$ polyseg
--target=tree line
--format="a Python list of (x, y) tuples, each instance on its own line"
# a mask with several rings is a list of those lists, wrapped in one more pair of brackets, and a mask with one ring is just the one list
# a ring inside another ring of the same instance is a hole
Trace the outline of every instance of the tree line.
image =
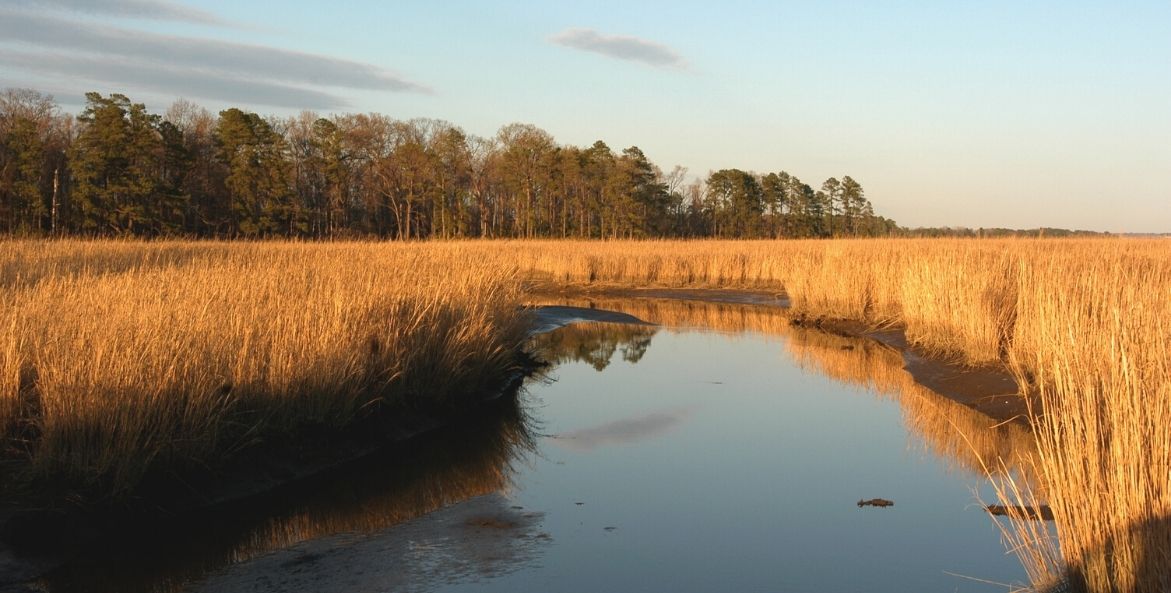
[(612, 238), (662, 237), (781, 238), (888, 235), (899, 231), (894, 222), (876, 215), (860, 183), (848, 176), (826, 179), (817, 189), (786, 172), (762, 174), (727, 168), (689, 182), (682, 166), (663, 173), (636, 145), (617, 152), (600, 140), (587, 148), (558, 144), (548, 132), (529, 124), (511, 123), (489, 138), (470, 135), (449, 122), (427, 119), (397, 120), (378, 114), (346, 114), (324, 117), (308, 112), (289, 118), (264, 117), (234, 107), (215, 114), (180, 99), (163, 114), (153, 114), (123, 95), (87, 93), (85, 110), (77, 116), (63, 114), (50, 96), (22, 88), (0, 93), (0, 232), (25, 235), (70, 234), (93, 236), (298, 237), (309, 238), (375, 237), (400, 239), (478, 237), (532, 238), (537, 237)]
[(1043, 227), (1032, 229), (1014, 229), (997, 227), (987, 228), (983, 227), (974, 229), (966, 227), (918, 227), (902, 229), (901, 234), (907, 237), (926, 238), (1058, 238), (1108, 236), (1112, 233), (1083, 230), (1073, 230), (1061, 228)]

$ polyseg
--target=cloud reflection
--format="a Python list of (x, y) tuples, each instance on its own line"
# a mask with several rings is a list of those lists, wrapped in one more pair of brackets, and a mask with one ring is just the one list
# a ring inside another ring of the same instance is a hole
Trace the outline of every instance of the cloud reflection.
[(556, 443), (570, 450), (581, 452), (587, 452), (603, 446), (624, 445), (661, 436), (676, 428), (690, 418), (693, 411), (689, 408), (677, 408), (619, 420), (559, 434), (552, 438)]

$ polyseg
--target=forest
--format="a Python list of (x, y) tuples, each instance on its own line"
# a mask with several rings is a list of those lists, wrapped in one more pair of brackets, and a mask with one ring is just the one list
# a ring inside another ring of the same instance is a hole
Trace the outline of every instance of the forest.
[(254, 238), (538, 238), (784, 238), (888, 236), (901, 231), (893, 221), (876, 215), (860, 183), (849, 176), (830, 178), (815, 187), (784, 171), (764, 174), (725, 168), (694, 179), (683, 166), (664, 172), (635, 145), (617, 152), (601, 140), (588, 147), (561, 145), (545, 130), (523, 122), (504, 125), (493, 138), (475, 136), (446, 121), (426, 119), (397, 120), (377, 113), (321, 116), (310, 112), (287, 118), (266, 117), (234, 107), (215, 113), (181, 99), (161, 115), (121, 94), (87, 93), (85, 110), (76, 116), (63, 113), (51, 96), (29, 89), (9, 89), (0, 94), (0, 233), (21, 236), (100, 236)]

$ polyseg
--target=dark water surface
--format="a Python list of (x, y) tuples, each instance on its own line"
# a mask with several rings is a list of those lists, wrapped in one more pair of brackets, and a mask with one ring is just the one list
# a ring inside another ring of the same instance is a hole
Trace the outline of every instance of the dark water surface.
[[(147, 546), (154, 555), (130, 548), (90, 556), (45, 581), (51, 591), (711, 591), (908, 592), (1005, 591), (1004, 587), (956, 576), (1008, 583), (1022, 583), (1026, 577), (1016, 558), (1005, 553), (998, 531), (975, 498), (995, 499), (979, 475), (977, 456), (1027, 454), (1028, 440), (1016, 425), (1005, 426), (916, 386), (902, 369), (898, 353), (875, 343), (789, 328), (772, 310), (737, 305), (660, 304), (659, 310), (632, 303), (628, 312), (675, 328), (588, 323), (571, 326), (537, 339), (542, 353), (556, 364), (514, 401), (401, 448), (223, 516), (173, 526)], [(890, 508), (857, 507), (857, 501), (874, 497), (895, 501)]]

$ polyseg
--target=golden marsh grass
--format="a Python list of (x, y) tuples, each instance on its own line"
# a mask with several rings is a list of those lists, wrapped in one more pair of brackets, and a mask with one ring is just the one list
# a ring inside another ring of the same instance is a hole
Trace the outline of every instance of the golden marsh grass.
[(133, 487), (152, 467), (211, 463), (218, 457), (307, 426), (342, 427), (382, 407), (456, 405), (458, 397), (501, 382), (515, 367), (515, 351), (523, 337), (525, 321), (517, 309), (517, 284), (512, 272), (504, 268), (470, 269), (465, 248), (357, 243), (342, 245), (273, 244), (0, 243), (0, 300), (1, 404), (8, 458), (23, 459), (27, 477), (112, 495)]
[[(1009, 364), (1018, 376), (1022, 390), (1032, 395), (1031, 419), (1037, 441), (1042, 488), (1055, 517), (1065, 575), (1058, 575), (1042, 533), (1024, 525), (1015, 542), (1039, 585), (1061, 576), (1074, 587), (1094, 591), (1163, 592), (1171, 590), (1171, 367), (1171, 244), (1164, 240), (1082, 239), (1074, 240), (856, 240), (825, 242), (638, 242), (595, 244), (497, 245), (492, 249), (532, 270), (535, 275), (557, 284), (700, 286), (785, 289), (796, 315), (852, 319), (875, 326), (902, 325), (909, 340), (923, 349), (975, 365)], [(1023, 484), (1008, 484), (1005, 504), (1032, 504), (1037, 494)]]
[(1171, 588), (1171, 367), (1171, 245), (1162, 240), (888, 240), (819, 241), (468, 242), (412, 245), (0, 242), (0, 414), (10, 455), (26, 448), (35, 475), (70, 474), (84, 481), (128, 485), (159, 459), (198, 462), (308, 421), (342, 426), (370, 407), (425, 392), (443, 399), (502, 374), (524, 328), (516, 308), (522, 283), (585, 287), (709, 287), (784, 290), (792, 300), (792, 316), (853, 319), (875, 327), (900, 326), (918, 348), (974, 365), (1010, 365), (1036, 403), (1032, 411), (1043, 491), (1055, 515), (1062, 556), (1074, 584), (1096, 591), (1165, 591)]

